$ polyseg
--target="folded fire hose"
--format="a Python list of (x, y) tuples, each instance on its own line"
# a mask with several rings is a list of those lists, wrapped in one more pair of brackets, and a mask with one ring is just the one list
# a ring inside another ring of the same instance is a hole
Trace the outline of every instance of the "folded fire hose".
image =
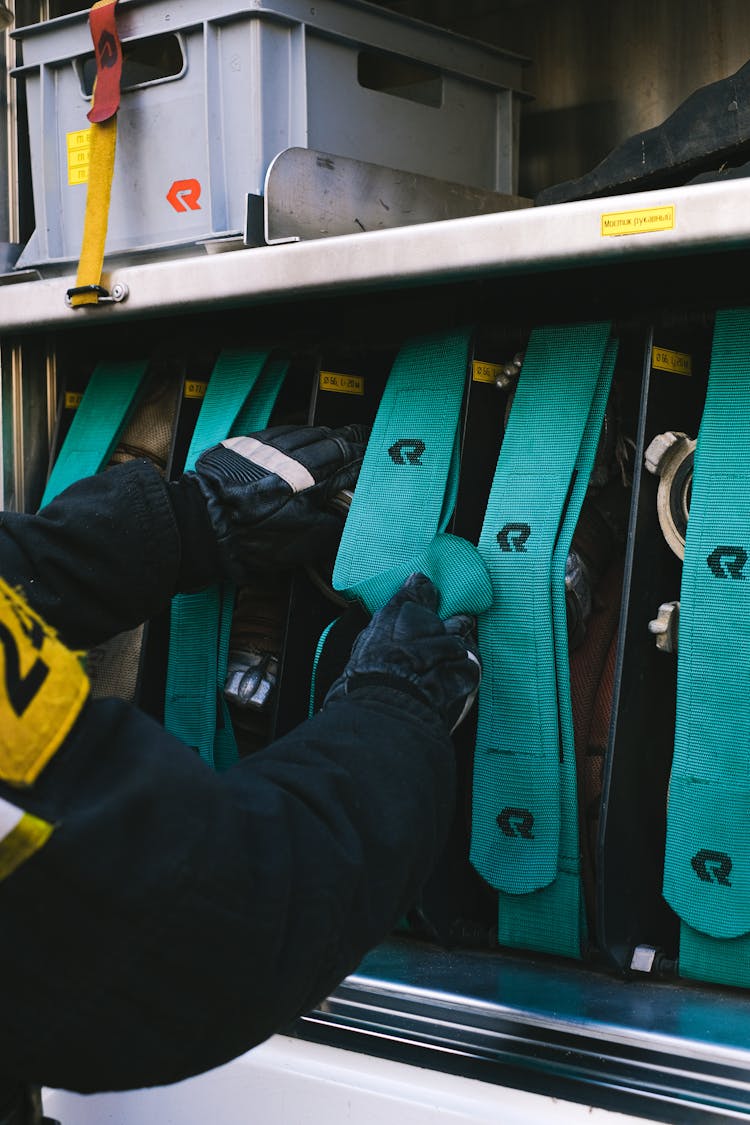
[(407, 343), (396, 357), (377, 413), (337, 555), (333, 576), (333, 588), (362, 603), (371, 613), (385, 604), (410, 574), (418, 570), (428, 575), (441, 592), (439, 613), (444, 619), (458, 612), (477, 614), (489, 605), (491, 594), (487, 573), (475, 548), (467, 540), (445, 533), (455, 505), (458, 482), (461, 408), (467, 384), (471, 331), (465, 330), (419, 338)]
[[(47, 504), (66, 487), (85, 476), (92, 475), (109, 466), (142, 457), (150, 460), (161, 473), (166, 471), (182, 378), (169, 371), (151, 370), (145, 360), (131, 363), (100, 364), (92, 375), (51, 472), (42, 503)], [(96, 646), (87, 653), (86, 666), (93, 698), (112, 696), (134, 703), (138, 697), (143, 647), (146, 635), (146, 625), (140, 625)]]
[(679, 970), (681, 976), (733, 985), (750, 986), (750, 718), (746, 672), (750, 642), (748, 499), (750, 492), (750, 406), (748, 402), (750, 365), (750, 309), (717, 312), (707, 395), (696, 448), (680, 597), (676, 733), (668, 800), (664, 896), (681, 920)]
[(148, 369), (148, 362), (143, 360), (128, 362), (104, 362), (97, 365), (89, 380), (81, 402), (77, 409), (68, 433), (51, 471), (41, 503), (42, 507), (49, 503), (68, 486), (83, 477), (96, 474), (106, 466), (131, 415)]
[[(238, 753), (230, 716), (224, 696), (235, 589), (229, 584), (221, 584), (195, 594), (178, 595), (173, 599), (165, 703), (165, 727), (198, 751), (206, 762), (218, 769), (226, 768), (237, 760)], [(286, 374), (288, 361), (265, 350), (226, 350), (219, 357), (211, 376), (186, 459), (185, 470), (192, 470), (199, 455), (205, 450), (227, 438), (257, 431), (266, 427)]]
[(489, 497), (478, 548), (493, 582), (493, 606), (479, 617), (479, 643), (483, 664), (474, 770), (471, 860), (478, 873), (499, 892), (498, 943), (579, 958), (586, 933), (580, 858), (579, 823), (565, 604), (565, 564), (593, 465), (614, 368), (616, 348), (607, 323), (537, 328), (530, 337)]

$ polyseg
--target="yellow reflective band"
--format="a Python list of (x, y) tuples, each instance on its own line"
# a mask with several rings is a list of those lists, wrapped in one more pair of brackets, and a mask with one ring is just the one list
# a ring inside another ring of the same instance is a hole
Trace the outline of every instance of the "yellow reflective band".
[(0, 579), (0, 780), (19, 787), (32, 785), (68, 735), (89, 693), (89, 682), (76, 654), (64, 646), (50, 627), (32, 611), (23, 598)]
[[(99, 285), (101, 281), (110, 207), (111, 193), (115, 161), (117, 130), (117, 118), (115, 115), (104, 123), (91, 125), (91, 141), (89, 175), (81, 252), (76, 281), (76, 287)], [(97, 303), (98, 297), (96, 293), (74, 295), (70, 300), (73, 307)]]
[(23, 863), (46, 844), (53, 831), (53, 826), (0, 798), (0, 881), (4, 880)]

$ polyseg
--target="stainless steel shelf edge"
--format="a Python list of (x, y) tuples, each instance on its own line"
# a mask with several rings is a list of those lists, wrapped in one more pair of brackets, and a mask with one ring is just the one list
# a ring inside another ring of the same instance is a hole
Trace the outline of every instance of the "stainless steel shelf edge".
[[(71, 276), (0, 288), (0, 332), (25, 331), (193, 311), (209, 305), (214, 308), (342, 292), (549, 271), (574, 266), (735, 249), (750, 245), (750, 179), (683, 187), (433, 223), (282, 246), (267, 247), (118, 268), (104, 279), (108, 289), (118, 283), (127, 285), (130, 296), (121, 304), (73, 310), (65, 306), (65, 293), (75, 282)], [(603, 217), (612, 215), (609, 230), (631, 227), (633, 233), (603, 233)], [(658, 229), (660, 216), (667, 229)]]
[(556, 960), (492, 953), (450, 953), (395, 939), (372, 952), (360, 968), (321, 1007), (298, 1024), (297, 1035), (349, 1049), (566, 1098), (663, 1121), (750, 1119), (750, 997), (742, 992), (639, 979), (626, 982), (612, 975)]

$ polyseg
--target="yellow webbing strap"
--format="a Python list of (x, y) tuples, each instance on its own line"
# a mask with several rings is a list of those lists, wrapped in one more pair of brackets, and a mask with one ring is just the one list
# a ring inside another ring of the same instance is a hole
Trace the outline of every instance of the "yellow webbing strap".
[(101, 282), (116, 152), (117, 125), (122, 67), (122, 50), (116, 28), (115, 11), (118, 0), (99, 0), (93, 5), (89, 17), (97, 64), (97, 77), (94, 85), (93, 104), (88, 117), (91, 122), (91, 153), (83, 235), (75, 288), (68, 292), (72, 308), (98, 303), (102, 293)]
[(89, 694), (89, 681), (76, 654), (63, 645), (54, 632), (28, 605), (22, 596), (0, 579), (0, 780), (15, 787), (31, 786), (69, 734)]
[(76, 289), (85, 289), (89, 291), (71, 293), (71, 305), (75, 307), (98, 303), (99, 297), (98, 288), (101, 284), (116, 149), (117, 117), (106, 122), (92, 125), (91, 150), (91, 159), (82, 244), (76, 280)]

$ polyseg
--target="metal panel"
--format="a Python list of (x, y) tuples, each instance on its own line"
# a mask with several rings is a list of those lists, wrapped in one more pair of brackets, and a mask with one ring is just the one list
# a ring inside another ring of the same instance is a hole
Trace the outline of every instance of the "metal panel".
[[(659, 259), (671, 255), (734, 249), (750, 245), (750, 213), (747, 182), (735, 180), (721, 184), (708, 184), (439, 222), (425, 225), (282, 246), (247, 250), (185, 259), (117, 269), (104, 279), (109, 288), (125, 285), (130, 296), (120, 304), (72, 310), (65, 306), (65, 292), (75, 282), (72, 277), (15, 284), (1, 291), (0, 331), (104, 323), (159, 313), (178, 313), (206, 307), (231, 307), (314, 294), (328, 295), (404, 284), (457, 281), (561, 269), (567, 266)], [(613, 224), (627, 224), (627, 216), (636, 215), (638, 225), (629, 233), (602, 233), (604, 215), (614, 215)], [(666, 219), (662, 230), (649, 217)]]
[(357, 975), (350, 978), (319, 1010), (304, 1021), (300, 1033), (315, 1040), (431, 1068), (667, 1122), (708, 1122), (750, 1118), (750, 998), (746, 993), (635, 979), (628, 980), (552, 959), (479, 953), (471, 954), (431, 950), (407, 941), (392, 941), (369, 954)]
[[(265, 232), (258, 245), (313, 239), (407, 226), (471, 215), (493, 213), (531, 206), (531, 201), (515, 196), (481, 190), (305, 148), (290, 148), (279, 154), (272, 163), (266, 176), (264, 195)], [(248, 245), (257, 245), (248, 237)]]
[(44, 1107), (47, 1114), (81, 1125), (146, 1125), (151, 1122), (178, 1122), (182, 1125), (202, 1125), (209, 1120), (221, 1125), (312, 1125), (354, 1123), (361, 1125), (435, 1125), (527, 1125), (625, 1125), (634, 1119), (519, 1091), (498, 1089), (481, 1082), (456, 1078), (279, 1036), (234, 1062), (200, 1078), (168, 1088), (129, 1093), (82, 1097), (59, 1091), (45, 1091)]
[(383, 0), (386, 7), (525, 54), (533, 60), (527, 75), (527, 87), (535, 99), (523, 108), (520, 194), (533, 196), (542, 188), (584, 174), (625, 138), (659, 124), (696, 88), (731, 74), (747, 61), (750, 38), (750, 6), (743, 0), (634, 0), (620, 4), (586, 0), (447, 0)]

